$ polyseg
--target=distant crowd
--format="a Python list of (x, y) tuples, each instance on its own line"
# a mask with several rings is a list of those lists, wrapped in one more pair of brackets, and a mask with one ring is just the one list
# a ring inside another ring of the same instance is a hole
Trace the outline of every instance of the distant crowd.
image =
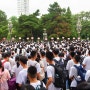
[[(0, 42), (0, 90), (90, 90), (90, 48), (90, 41), (88, 40), (71, 40), (73, 41), (67, 40), (57, 41), (51, 40), (53, 41), (32, 42), (24, 42), (26, 41), (18, 42)], [(63, 75), (57, 72), (60, 70), (62, 71), (64, 75)], [(80, 75), (84, 73), (84, 75)], [(57, 78), (57, 83), (56, 81)], [(62, 85), (63, 83), (63, 87)]]

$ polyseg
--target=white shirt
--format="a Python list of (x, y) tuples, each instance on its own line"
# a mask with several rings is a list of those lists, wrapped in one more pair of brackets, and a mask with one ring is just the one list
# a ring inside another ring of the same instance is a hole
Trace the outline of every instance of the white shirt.
[(21, 84), (25, 84), (27, 79), (27, 67), (26, 69), (22, 69), (19, 73), (16, 80), (16, 83)]
[[(40, 88), (41, 83), (38, 79), (38, 81), (34, 83), (30, 83), (30, 85), (31, 85), (36, 89), (38, 86)], [(43, 82), (43, 87), (46, 87), (44, 83)]]
[(60, 57), (55, 57), (54, 59), (58, 61), (60, 60)]
[(27, 62), (27, 66), (30, 67), (31, 66), (35, 66), (37, 70), (37, 73), (40, 73), (41, 71), (40, 64), (36, 61), (28, 60)]
[(75, 64), (73, 60), (69, 60), (67, 64), (66, 68), (70, 73), (70, 68)]
[[(11, 71), (11, 67), (10, 62), (6, 61), (4, 64), (4, 69), (6, 69), (10, 71)], [(4, 60), (1, 61), (4, 62)]]
[(11, 66), (11, 70), (12, 68), (15, 64), (16, 64), (14, 59), (10, 58), (9, 59), (10, 64)]
[[(77, 70), (73, 65), (70, 69), (69, 78), (73, 77), (73, 75), (76, 79), (77, 77)], [(71, 83), (71, 87), (77, 87), (77, 83), (75, 79), (73, 79)], [(74, 65), (80, 66), (79, 62), (78, 64), (76, 64)]]
[[(53, 79), (54, 82), (54, 78), (55, 71), (53, 66), (48, 66), (47, 69), (47, 75), (48, 79), (50, 77), (52, 77)], [(56, 88), (53, 83), (53, 81), (48, 87), (48, 90), (62, 90), (60, 88)]]
[(41, 62), (42, 60), (44, 64), (44, 70), (46, 73), (47, 69), (47, 63), (46, 58), (42, 58)]
[(83, 62), (84, 65), (86, 65), (85, 68), (86, 70), (90, 70), (90, 56), (89, 56), (85, 57), (85, 58)]
[(19, 73), (23, 68), (20, 64), (18, 68), (17, 65), (14, 65), (12, 68), (12, 73), (15, 73), (16, 78), (16, 80)]
[(89, 78), (90, 76), (90, 71), (89, 69), (86, 73), (85, 78), (86, 82)]

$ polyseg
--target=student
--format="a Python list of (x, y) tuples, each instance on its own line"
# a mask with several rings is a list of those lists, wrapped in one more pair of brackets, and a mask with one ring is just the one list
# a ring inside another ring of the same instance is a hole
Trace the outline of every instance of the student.
[[(72, 67), (70, 68), (69, 77), (71, 80), (71, 86), (70, 84), (71, 90), (77, 90), (76, 86), (77, 88), (77, 83), (76, 79), (78, 75), (77, 70), (73, 65)], [(80, 56), (79, 55), (75, 55), (73, 59), (73, 60), (75, 64), (74, 65), (79, 66), (80, 66), (79, 60), (80, 62)]]
[(83, 65), (86, 70), (90, 70), (90, 49), (88, 52), (88, 56), (86, 56), (83, 62)]
[(43, 62), (44, 66), (45, 78), (43, 81), (46, 85), (47, 79), (47, 63), (45, 55), (46, 53), (42, 50), (41, 52), (40, 50), (41, 61)]
[(11, 78), (10, 75), (9, 71), (6, 69), (4, 69), (4, 68), (1, 61), (0, 62), (0, 90), (8, 90), (8, 85), (7, 80), (9, 80)]
[(2, 63), (4, 67), (4, 69), (7, 69), (11, 74), (11, 66), (9, 60), (9, 56), (7, 52), (5, 52), (4, 54), (3, 52), (3, 56), (2, 54), (3, 58)]
[[(53, 66), (49, 65), (48, 67), (47, 65), (47, 77), (48, 79), (46, 84), (46, 88), (49, 90), (62, 90), (60, 88), (56, 88), (53, 83), (54, 81), (55, 70)], [(52, 52), (48, 51), (47, 53), (46, 51), (46, 59), (49, 64), (51, 64), (55, 65), (55, 62), (53, 60), (54, 57)]]
[[(30, 85), (32, 85), (35, 89), (36, 90), (39, 88), (40, 88), (41, 84), (41, 81), (37, 80), (37, 70), (35, 66), (30, 66), (28, 69), (28, 77), (30, 81)], [(45, 87), (44, 83), (42, 82), (43, 83), (43, 87)]]
[(21, 87), (23, 83), (24, 84), (25, 84), (27, 80), (27, 68), (28, 70), (27, 63), (27, 59), (28, 61), (27, 57), (23, 56), (20, 56), (20, 63), (23, 68), (19, 73), (16, 80), (16, 83), (18, 83), (18, 86)]
[[(17, 79), (19, 73), (23, 68), (20, 63), (19, 61), (20, 57), (18, 54), (15, 58), (16, 66), (15, 64), (12, 68), (12, 75)], [(19, 86), (18, 88), (18, 84), (16, 84), (17, 88), (17, 90), (18, 90)]]
[(55, 48), (52, 50), (54, 57), (54, 59), (57, 61), (61, 60), (60, 59), (59, 55), (58, 57), (59, 51), (59, 49)]
[(38, 51), (35, 50), (31, 51), (31, 59), (27, 61), (27, 65), (28, 67), (33, 66), (35, 66), (37, 69), (37, 78), (40, 79), (40, 74), (41, 70), (40, 65), (36, 60), (37, 56), (37, 52)]

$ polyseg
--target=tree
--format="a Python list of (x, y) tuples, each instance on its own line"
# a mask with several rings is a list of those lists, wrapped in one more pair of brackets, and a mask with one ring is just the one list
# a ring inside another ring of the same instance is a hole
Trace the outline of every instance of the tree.
[[(37, 38), (39, 33), (40, 37), (42, 34), (39, 32), (41, 31), (40, 27), (39, 23), (40, 25), (39, 18), (38, 19), (36, 15), (35, 17), (35, 13), (34, 15), (32, 14), (28, 16), (24, 15), (23, 15), (19, 17), (19, 31), (17, 31), (22, 33), (19, 33), (19, 37), (20, 36), (25, 39), (28, 37), (32, 37), (33, 36), (35, 38)], [(41, 34), (41, 35), (40, 36), (40, 34)]]
[(4, 13), (1, 9), (0, 11), (0, 39), (5, 38), (3, 37), (7, 38), (8, 33), (7, 24), (8, 26), (7, 17), (5, 13), (5, 11)]
[(12, 28), (12, 37), (15, 37), (18, 33), (18, 18), (15, 16), (10, 17), (9, 19), (12, 23), (13, 27)]
[(63, 37), (61, 36), (70, 37), (70, 33), (71, 34), (69, 29), (70, 27), (69, 26), (69, 22), (66, 21), (67, 17), (66, 19), (65, 12), (66, 10), (61, 8), (58, 4), (57, 2), (53, 2), (55, 3), (51, 5), (51, 3), (49, 8), (49, 10), (48, 8), (49, 13), (45, 15), (44, 15), (40, 18), (42, 18), (42, 23), (44, 27), (45, 28), (46, 28), (48, 35), (49, 36), (52, 34), (57, 34), (58, 37)]

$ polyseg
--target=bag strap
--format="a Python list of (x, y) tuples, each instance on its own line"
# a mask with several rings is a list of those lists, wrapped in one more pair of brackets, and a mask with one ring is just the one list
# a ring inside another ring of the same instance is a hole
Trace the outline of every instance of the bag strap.
[(43, 83), (44, 82), (40, 81), (41, 83), (40, 87), (42, 88), (43, 87)]

